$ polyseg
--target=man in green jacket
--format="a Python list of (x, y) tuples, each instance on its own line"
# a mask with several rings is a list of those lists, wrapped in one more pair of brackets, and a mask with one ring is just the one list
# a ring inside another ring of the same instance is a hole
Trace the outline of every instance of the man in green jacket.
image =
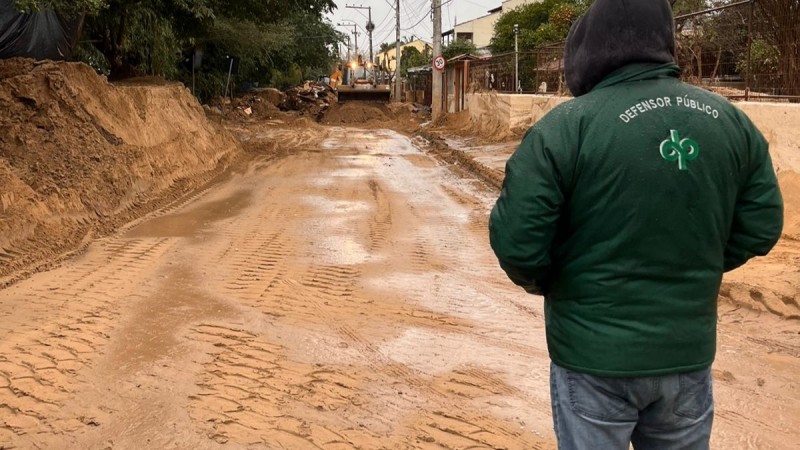
[(564, 52), (567, 84), (576, 98), (559, 106), (533, 126), (507, 164), (502, 192), (489, 219), (491, 245), (509, 278), (528, 292), (544, 295), (547, 342), (551, 360), (551, 395), (555, 428), (560, 449), (627, 449), (631, 441), (637, 449), (707, 449), (713, 415), (710, 368), (716, 351), (717, 298), (723, 273), (740, 266), (753, 256), (766, 254), (781, 236), (782, 200), (764, 137), (744, 114), (721, 97), (678, 81), (680, 71), (674, 62), (674, 24), (668, 0), (596, 0), (586, 14), (572, 26)]

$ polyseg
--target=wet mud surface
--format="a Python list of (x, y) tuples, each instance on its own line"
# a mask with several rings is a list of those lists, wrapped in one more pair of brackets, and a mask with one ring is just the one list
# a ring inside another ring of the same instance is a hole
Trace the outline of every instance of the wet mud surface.
[[(417, 142), (393, 131), (327, 127), (293, 134), (299, 150), (267, 163), (255, 152), (246, 168), (183, 203), (160, 211), (113, 236), (93, 241), (84, 254), (0, 291), (0, 448), (351, 449), (554, 449), (541, 298), (526, 295), (506, 281), (488, 245), (487, 217), (497, 190), (429, 155)], [(800, 339), (796, 320), (722, 301), (718, 360), (714, 367), (717, 418), (713, 438), (713, 448), (796, 448), (800, 441)], [(262, 138), (279, 138), (282, 131), (264, 131)]]

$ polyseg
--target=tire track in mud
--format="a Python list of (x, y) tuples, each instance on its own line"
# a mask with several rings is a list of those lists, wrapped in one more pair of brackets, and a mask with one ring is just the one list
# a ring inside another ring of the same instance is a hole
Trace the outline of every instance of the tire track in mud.
[(248, 445), (268, 444), (290, 448), (362, 448), (364, 441), (378, 439), (347, 419), (345, 415), (338, 415), (337, 411), (350, 409), (357, 404), (359, 380), (339, 370), (294, 362), (287, 357), (285, 348), (266, 341), (254, 334), (206, 324), (193, 328), (194, 339), (205, 340), (216, 347), (212, 362), (207, 366), (199, 384), (201, 388), (190, 407), (190, 413), (196, 421), (211, 425), (210, 437), (219, 443), (231, 441)]
[[(249, 301), (263, 313), (277, 321), (287, 318), (334, 332), (340, 347), (350, 353), (356, 352), (358, 364), (370, 367), (367, 373), (380, 374), (386, 384), (418, 395), (445, 398), (455, 389), (445, 383), (437, 387), (432, 380), (415, 370), (394, 361), (353, 326), (348, 318), (358, 315), (360, 309), (378, 301), (360, 286), (363, 275), (358, 264), (312, 264), (299, 268), (296, 260), (308, 244), (285, 229), (298, 227), (286, 223), (278, 230), (274, 220), (269, 220), (266, 212), (260, 216), (261, 230), (240, 230), (244, 238), (235, 240), (236, 257), (218, 263), (229, 268), (227, 289), (240, 298)], [(293, 414), (269, 423), (233, 418), (250, 414), (259, 406), (241, 398), (241, 393), (226, 388), (243, 374), (226, 373), (220, 368), (206, 370), (215, 375), (202, 383), (206, 395), (193, 399), (194, 411), (214, 424), (213, 437), (219, 442), (230, 440), (242, 443), (285, 438), (287, 429), (291, 429), (291, 439), (306, 439), (305, 446), (319, 445), (325, 448), (335, 442), (343, 448), (378, 439), (387, 440), (387, 434), (362, 432), (357, 439), (349, 439), (350, 432), (362, 428), (353, 420), (315, 431), (305, 426), (295, 427), (300, 419)], [(288, 350), (269, 339), (269, 351), (262, 354), (273, 374), (286, 371), (293, 377), (307, 377), (307, 381), (294, 386), (298, 391), (289, 399), (284, 392), (273, 391), (258, 394), (272, 405), (280, 403), (285, 410), (287, 405), (304, 410), (349, 410), (349, 417), (381, 417), (389, 409), (395, 411), (391, 415), (406, 416), (415, 400), (398, 400), (398, 404), (374, 406), (374, 400), (363, 396), (362, 389), (377, 382), (364, 377), (363, 371), (336, 364), (322, 364), (314, 368), (289, 359)], [(388, 197), (378, 182), (372, 178), (365, 185), (357, 184), (342, 189), (327, 185), (318, 194), (335, 202), (342, 198), (353, 199), (370, 198), (371, 207), (367, 213), (367, 245), (371, 252), (387, 251), (388, 237), (395, 236), (393, 211)], [(433, 427), (421, 426), (419, 434), (427, 437), (438, 434), (438, 445), (457, 446), (457, 442), (470, 442), (474, 445), (485, 445), (493, 432), (506, 438), (518, 436), (493, 424), (490, 428), (465, 425), (470, 419), (462, 417), (461, 428), (448, 423), (453, 419), (426, 415), (421, 421)], [(443, 318), (431, 322), (399, 308), (381, 312), (382, 306), (369, 312), (373, 320), (386, 320), (400, 314), (407, 315), (405, 321), (440, 328)], [(486, 378), (469, 379), (476, 372), (464, 371), (455, 376), (464, 387), (472, 384), (471, 393), (477, 394)], [(338, 221), (331, 232), (335, 234), (353, 234), (359, 226)], [(206, 404), (212, 398), (229, 407), (225, 416), (213, 417), (209, 413), (220, 409)], [(213, 344), (216, 348), (224, 348), (215, 359), (215, 364), (223, 364), (231, 346), (221, 341)], [(372, 428), (392, 430), (396, 425), (389, 421), (372, 419)], [(291, 280), (278, 275), (274, 267), (289, 267)], [(296, 216), (296, 211), (284, 210), (273, 214), (280, 217)], [(460, 430), (467, 434), (484, 433), (484, 438), (458, 437)], [(421, 270), (430, 264), (423, 255), (419, 260)], [(253, 334), (245, 345), (250, 346), (261, 338)], [(490, 394), (509, 391), (495, 387), (484, 392)], [(417, 254), (435, 244), (417, 245)], [(403, 437), (396, 441), (409, 443), (417, 438)], [(246, 431), (238, 424), (243, 421), (248, 424)]]
[(387, 196), (378, 182), (371, 178), (368, 183), (373, 199), (375, 207), (375, 211), (370, 219), (369, 227), (370, 241), (369, 250), (374, 252), (382, 249), (386, 244), (387, 239), (389, 239), (392, 226), (392, 214), (391, 205)]
[(119, 317), (119, 299), (132, 295), (136, 289), (127, 277), (148, 271), (154, 262), (164, 255), (173, 243), (166, 239), (130, 241), (112, 238), (105, 241), (105, 247), (96, 254), (86, 256), (82, 262), (70, 262), (36, 280), (23, 281), (2, 292), (2, 298), (34, 305), (36, 309), (25, 308), (26, 313), (6, 318), (18, 326), (0, 342), (0, 387), (0, 429), (5, 430), (6, 437), (0, 434), (0, 442), (15, 442), (23, 446), (38, 445), (36, 434), (46, 430), (52, 433), (72, 432), (92, 425), (93, 418), (62, 410), (74, 397), (85, 382), (83, 369), (92, 366), (107, 346)]
[[(342, 401), (353, 394), (347, 386), (353, 384), (342, 371), (325, 370), (313, 365), (291, 362), (283, 345), (258, 334), (221, 324), (204, 323), (192, 329), (187, 339), (211, 343), (212, 361), (205, 365), (198, 382), (201, 392), (191, 397), (189, 407), (195, 421), (209, 428), (207, 435), (218, 443), (235, 442), (248, 445), (269, 444), (291, 448), (333, 448), (330, 443), (338, 443), (340, 448), (357, 448), (346, 435), (333, 430), (340, 428), (359, 428), (354, 424), (327, 426), (309, 418), (321, 410), (328, 411), (337, 410)], [(315, 299), (345, 299), (352, 289), (337, 280), (358, 275), (342, 267), (312, 265), (303, 269), (301, 275), (293, 271), (291, 280), (285, 276), (293, 267), (291, 259), (302, 253), (302, 246), (297, 245), (296, 237), (286, 232), (287, 218), (299, 212), (272, 202), (266, 202), (254, 219), (224, 233), (229, 243), (214, 263), (221, 271), (224, 290), (241, 304), (256, 309), (271, 321), (290, 316), (292, 321), (318, 323), (318, 309), (325, 306)], [(297, 410), (295, 414), (280, 412), (290, 407)], [(313, 308), (308, 305), (312, 297), (315, 302)]]
[[(85, 323), (65, 317), (66, 330), (55, 329), (52, 345), (74, 335), (77, 344), (41, 361), (32, 359), (17, 373), (45, 377), (51, 370), (47, 364), (74, 365), (74, 386), (62, 382), (67, 398), (86, 391), (87, 380), (126, 388), (108, 397), (109, 413), (98, 420), (91, 409), (84, 418), (42, 409), (40, 415), (51, 425), (18, 422), (0, 429), (0, 443), (5, 433), (32, 432), (61, 436), (77, 448), (99, 446), (108, 436), (123, 447), (175, 423), (181, 431), (152, 441), (152, 445), (251, 448), (548, 448), (547, 440), (488, 410), (510, 398), (530, 399), (524, 391), (510, 386), (505, 369), (466, 362), (430, 372), (397, 358), (387, 345), (409, 330), (427, 330), (432, 339), (423, 346), (446, 353), (465, 343), (528, 356), (535, 354), (515, 340), (486, 332), (495, 322), (478, 323), (465, 311), (475, 290), (447, 287), (484, 281), (477, 275), (487, 263), (470, 252), (463, 238), (478, 231), (460, 210), (455, 217), (446, 211), (453, 201), (439, 189), (418, 189), (410, 200), (394, 180), (393, 170), (407, 170), (397, 155), (336, 159), (334, 149), (329, 152), (285, 158), (273, 167), (263, 167), (238, 181), (252, 188), (251, 201), (233, 216), (200, 213), (196, 231), (166, 237), (139, 230), (105, 242), (105, 247), (76, 261), (70, 283), (85, 287), (86, 305), (77, 306), (56, 275), (31, 298), (55, 298)], [(125, 340), (131, 312), (169, 300), (160, 289), (176, 282), (187, 283), (203, 302), (221, 298), (235, 307), (223, 314), (197, 314), (177, 303), (168, 312), (187, 315), (174, 328), (176, 343), (159, 343), (164, 348), (114, 382), (103, 380), (99, 358), (108, 353), (109, 340)], [(25, 382), (10, 377), (0, 360), (0, 394), (27, 388)], [(60, 385), (55, 383), (40, 400), (68, 406), (69, 414), (76, 411), (74, 399), (58, 399)], [(157, 395), (187, 416), (184, 421), (162, 405), (147, 405), (148, 396)], [(154, 221), (188, 214), (177, 204), (174, 209), (152, 215)], [(136, 428), (147, 424), (144, 415), (161, 418), (149, 431)], [(136, 408), (124, 406), (127, 394), (132, 396)], [(179, 270), (189, 271), (182, 280), (171, 278)], [(479, 205), (465, 201), (466, 214)], [(428, 304), (431, 293), (445, 298)], [(15, 442), (36, 442), (24, 435)], [(202, 196), (223, 195), (214, 189)], [(225, 209), (226, 202), (208, 202)], [(0, 356), (11, 352), (0, 345)]]

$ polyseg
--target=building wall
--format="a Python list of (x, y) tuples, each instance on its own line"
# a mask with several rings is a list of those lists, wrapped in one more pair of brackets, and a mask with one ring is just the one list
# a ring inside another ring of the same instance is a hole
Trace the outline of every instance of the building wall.
[[(392, 49), (385, 51), (387, 52), (379, 53), (375, 56), (379, 57), (382, 65), (385, 60), (389, 70), (394, 72), (396, 65), (396, 51), (395, 47), (390, 48)], [(403, 49), (408, 46), (413, 47), (420, 51), (422, 53), (424, 53), (426, 47), (430, 48), (431, 44), (425, 41), (421, 40), (415, 40), (411, 42), (401, 46), (401, 54)]]
[(553, 108), (562, 103), (572, 98), (570, 97), (562, 97), (521, 94), (499, 94), (491, 91), (490, 93), (476, 93), (466, 94), (466, 108), (473, 120), (480, 121), (489, 119), (509, 128), (509, 130), (517, 130), (527, 128), (537, 121)]
[(496, 13), (480, 17), (475, 19), (455, 26), (454, 29), (456, 37), (460, 33), (472, 33), (473, 37), (472, 40), (476, 47), (480, 49), (488, 46), (494, 31), (494, 25), (500, 16), (500, 13)]
[(502, 2), (502, 10), (498, 12), (480, 17), (454, 26), (455, 38), (461, 33), (472, 33), (473, 36), (472, 41), (479, 50), (486, 48), (489, 44), (494, 33), (494, 25), (503, 13), (511, 10), (521, 5), (535, 2), (543, 0), (507, 0)]

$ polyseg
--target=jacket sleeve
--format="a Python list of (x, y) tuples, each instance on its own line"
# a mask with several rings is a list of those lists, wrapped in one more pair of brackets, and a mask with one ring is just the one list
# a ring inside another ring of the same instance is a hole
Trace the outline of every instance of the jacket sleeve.
[(724, 252), (724, 271), (730, 271), (744, 264), (752, 257), (766, 255), (778, 241), (781, 235), (783, 224), (783, 204), (780, 190), (768, 150), (768, 144), (762, 135), (748, 119), (744, 116), (745, 128), (749, 136), (749, 164), (746, 170), (744, 181), (738, 195), (730, 235)]
[(563, 187), (565, 174), (558, 168), (566, 166), (558, 161), (564, 157), (564, 143), (557, 131), (557, 124), (546, 124), (544, 119), (529, 131), (516, 151), (506, 163), (505, 176), (500, 196), (492, 210), (489, 223), (490, 233), (490, 243), (501, 267), (513, 282), (533, 294), (546, 295), (551, 264), (551, 249), (565, 199)]

